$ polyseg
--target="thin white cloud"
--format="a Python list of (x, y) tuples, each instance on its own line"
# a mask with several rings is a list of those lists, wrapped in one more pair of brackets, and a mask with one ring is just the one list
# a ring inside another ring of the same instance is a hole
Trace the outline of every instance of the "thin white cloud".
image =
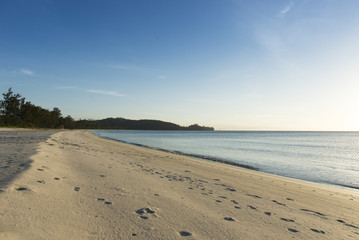
[(30, 70), (26, 69), (22, 69), (18, 71), (14, 71), (14, 73), (18, 73), (30, 76), (33, 76), (34, 74), (34, 72)]
[(89, 89), (84, 90), (87, 92), (99, 94), (114, 96), (120, 97), (124, 97), (126, 95), (116, 92), (118, 91), (109, 91), (103, 90)]
[(86, 92), (97, 94), (107, 95), (112, 96), (120, 97), (124, 97), (127, 96), (116, 91), (111, 91), (96, 89), (84, 89), (76, 87), (70, 86), (55, 86), (56, 89), (63, 90), (72, 90)]
[(289, 2), (291, 3), (285, 7), (285, 8), (280, 11), (280, 14), (283, 18), (292, 8), (294, 3), (293, 2)]

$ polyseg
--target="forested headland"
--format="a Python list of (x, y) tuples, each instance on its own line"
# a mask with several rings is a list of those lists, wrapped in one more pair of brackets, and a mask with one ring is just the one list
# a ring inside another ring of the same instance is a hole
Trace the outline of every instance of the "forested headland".
[(185, 127), (173, 123), (156, 120), (131, 120), (123, 118), (108, 118), (100, 120), (74, 120), (70, 115), (63, 117), (60, 108), (55, 107), (51, 110), (45, 109), (39, 106), (37, 106), (28, 101), (18, 93), (13, 92), (12, 87), (5, 93), (3, 93), (3, 98), (0, 102), (0, 126), (5, 127), (39, 128), (62, 129), (109, 129), (144, 130), (202, 130), (213, 131), (214, 127), (206, 127), (195, 124)]

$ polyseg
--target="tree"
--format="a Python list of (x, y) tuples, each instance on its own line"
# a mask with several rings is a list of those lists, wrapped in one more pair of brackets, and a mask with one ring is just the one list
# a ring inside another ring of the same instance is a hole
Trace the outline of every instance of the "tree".
[(25, 98), (24, 98), (19, 94), (14, 94), (12, 90), (12, 88), (9, 88), (7, 93), (3, 94), (4, 99), (0, 101), (0, 113), (1, 113), (4, 124), (9, 125), (14, 125), (14, 126), (20, 123), (21, 121), (20, 116), (21, 118), (21, 112), (22, 108), (25, 103)]
[(62, 128), (65, 124), (69, 126), (74, 127), (74, 121), (71, 117), (63, 118), (60, 109), (55, 107), (52, 111), (43, 108), (26, 101), (20, 94), (15, 94), (10, 87), (8, 92), (3, 94), (3, 100), (0, 100), (0, 126), (28, 127), (45, 128)]
[(62, 119), (62, 123), (64, 128), (70, 129), (74, 129), (75, 127), (75, 122), (73, 118), (69, 115), (68, 116)]

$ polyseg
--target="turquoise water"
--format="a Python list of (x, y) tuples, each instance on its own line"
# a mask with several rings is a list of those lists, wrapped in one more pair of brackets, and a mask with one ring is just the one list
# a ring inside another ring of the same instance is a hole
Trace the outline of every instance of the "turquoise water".
[(273, 132), (243, 131), (133, 131), (93, 131), (94, 134), (98, 136), (131, 143), (171, 150), (226, 160), (236, 163), (246, 165), (268, 173), (304, 180), (341, 186), (359, 189), (359, 132)]

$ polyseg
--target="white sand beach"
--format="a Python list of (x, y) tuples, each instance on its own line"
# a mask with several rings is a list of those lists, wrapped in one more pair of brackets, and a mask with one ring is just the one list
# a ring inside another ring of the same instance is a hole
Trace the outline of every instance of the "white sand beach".
[[(0, 239), (359, 239), (359, 192), (280, 177), (236, 167), (144, 148), (99, 138), (85, 131), (62, 131), (52, 135), (46, 142), (37, 143), (37, 150), (29, 152), (32, 164), (0, 189)], [(16, 143), (6, 145), (7, 148), (16, 148)]]

